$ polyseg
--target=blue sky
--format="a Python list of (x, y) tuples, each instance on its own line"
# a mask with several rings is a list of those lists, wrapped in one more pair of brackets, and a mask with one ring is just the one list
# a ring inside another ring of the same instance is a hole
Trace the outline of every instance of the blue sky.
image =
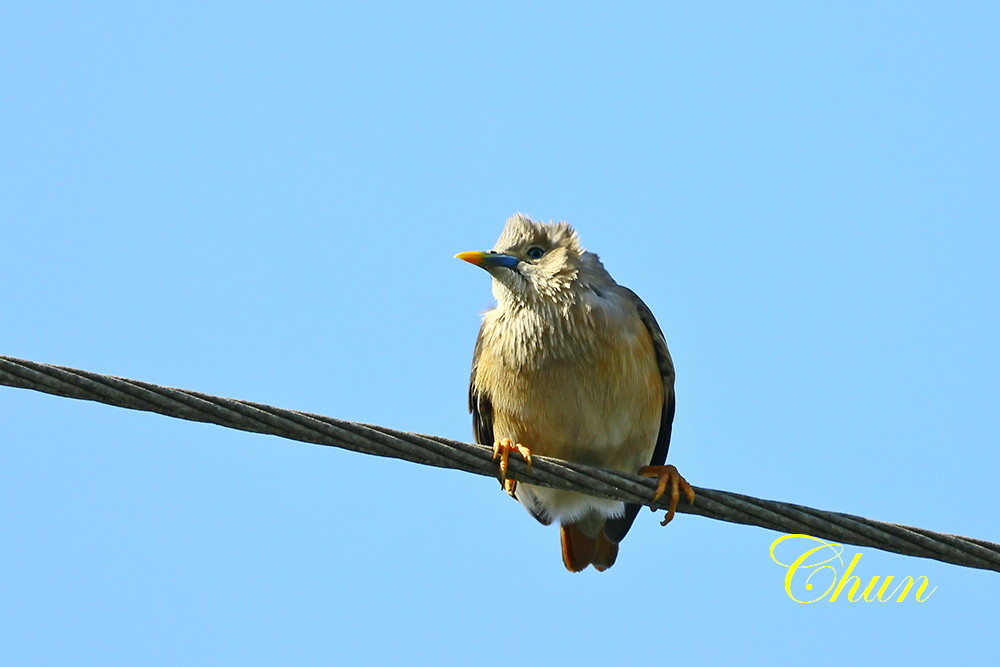
[[(691, 483), (999, 541), (995, 491), (998, 467), (1000, 178), (1000, 12), (995, 3), (502, 3), (106, 4), (100, 7), (35, 1), (0, 9), (0, 298), (0, 353), (459, 439), (472, 439), (464, 393), (480, 312), (492, 305), (487, 275), (451, 257), (457, 251), (489, 248), (512, 211), (571, 222), (617, 280), (643, 296), (667, 335), (678, 371), (678, 411), (670, 457)], [(926, 603), (794, 603), (767, 552), (777, 533), (682, 515), (666, 529), (644, 512), (610, 572), (570, 575), (560, 562), (557, 530), (537, 525), (493, 480), (1, 387), (0, 535), (0, 658), (6, 664), (508, 664), (766, 661), (773, 664), (967, 661), (996, 649), (995, 614), (1000, 578), (991, 573), (862, 549), (861, 575), (926, 575), (938, 589)]]

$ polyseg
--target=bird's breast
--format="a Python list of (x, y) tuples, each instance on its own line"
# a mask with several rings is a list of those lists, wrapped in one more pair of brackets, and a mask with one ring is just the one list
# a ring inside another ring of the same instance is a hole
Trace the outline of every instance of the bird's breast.
[(561, 348), (545, 344), (544, 334), (536, 347), (541, 352), (528, 359), (523, 347), (511, 348), (503, 343), (504, 331), (495, 332), (494, 344), (485, 346), (479, 359), (475, 380), (476, 388), (490, 396), (494, 412), (494, 436), (498, 439), (508, 437), (528, 447), (536, 454), (633, 472), (640, 466), (648, 463), (655, 445), (664, 401), (664, 388), (649, 333), (637, 317), (624, 326), (597, 326), (568, 338), (574, 342)]

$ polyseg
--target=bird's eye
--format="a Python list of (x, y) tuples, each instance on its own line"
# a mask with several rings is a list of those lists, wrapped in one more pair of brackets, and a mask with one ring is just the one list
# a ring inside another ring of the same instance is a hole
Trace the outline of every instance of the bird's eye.
[(543, 248), (536, 246), (531, 246), (526, 252), (526, 256), (530, 259), (537, 259), (543, 256), (545, 252)]

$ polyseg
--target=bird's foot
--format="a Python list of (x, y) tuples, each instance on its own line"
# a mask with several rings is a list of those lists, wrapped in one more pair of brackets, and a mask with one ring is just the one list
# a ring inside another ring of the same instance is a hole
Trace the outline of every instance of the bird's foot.
[(695, 499), (694, 490), (673, 465), (664, 465), (660, 466), (644, 466), (637, 473), (641, 476), (658, 478), (658, 485), (651, 502), (657, 501), (666, 491), (669, 484), (670, 490), (669, 503), (666, 515), (660, 525), (666, 526), (673, 518), (682, 491), (689, 504), (693, 504)]
[(507, 474), (508, 466), (508, 460), (511, 452), (516, 452), (521, 455), (530, 470), (532, 462), (532, 457), (530, 449), (520, 444), (514, 442), (509, 438), (504, 438), (495, 442), (493, 448), (493, 460), (500, 459), (499, 464), (500, 476), (505, 490), (510, 496), (514, 497), (517, 484), (517, 480), (513, 478), (508, 478)]

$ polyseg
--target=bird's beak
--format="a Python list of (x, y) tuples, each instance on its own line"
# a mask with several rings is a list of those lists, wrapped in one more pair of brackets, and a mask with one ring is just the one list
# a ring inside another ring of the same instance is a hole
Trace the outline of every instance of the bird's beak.
[(487, 270), (497, 267), (502, 267), (515, 270), (520, 261), (518, 258), (508, 255), (492, 252), (470, 251), (466, 252), (458, 253), (455, 257), (478, 266)]

